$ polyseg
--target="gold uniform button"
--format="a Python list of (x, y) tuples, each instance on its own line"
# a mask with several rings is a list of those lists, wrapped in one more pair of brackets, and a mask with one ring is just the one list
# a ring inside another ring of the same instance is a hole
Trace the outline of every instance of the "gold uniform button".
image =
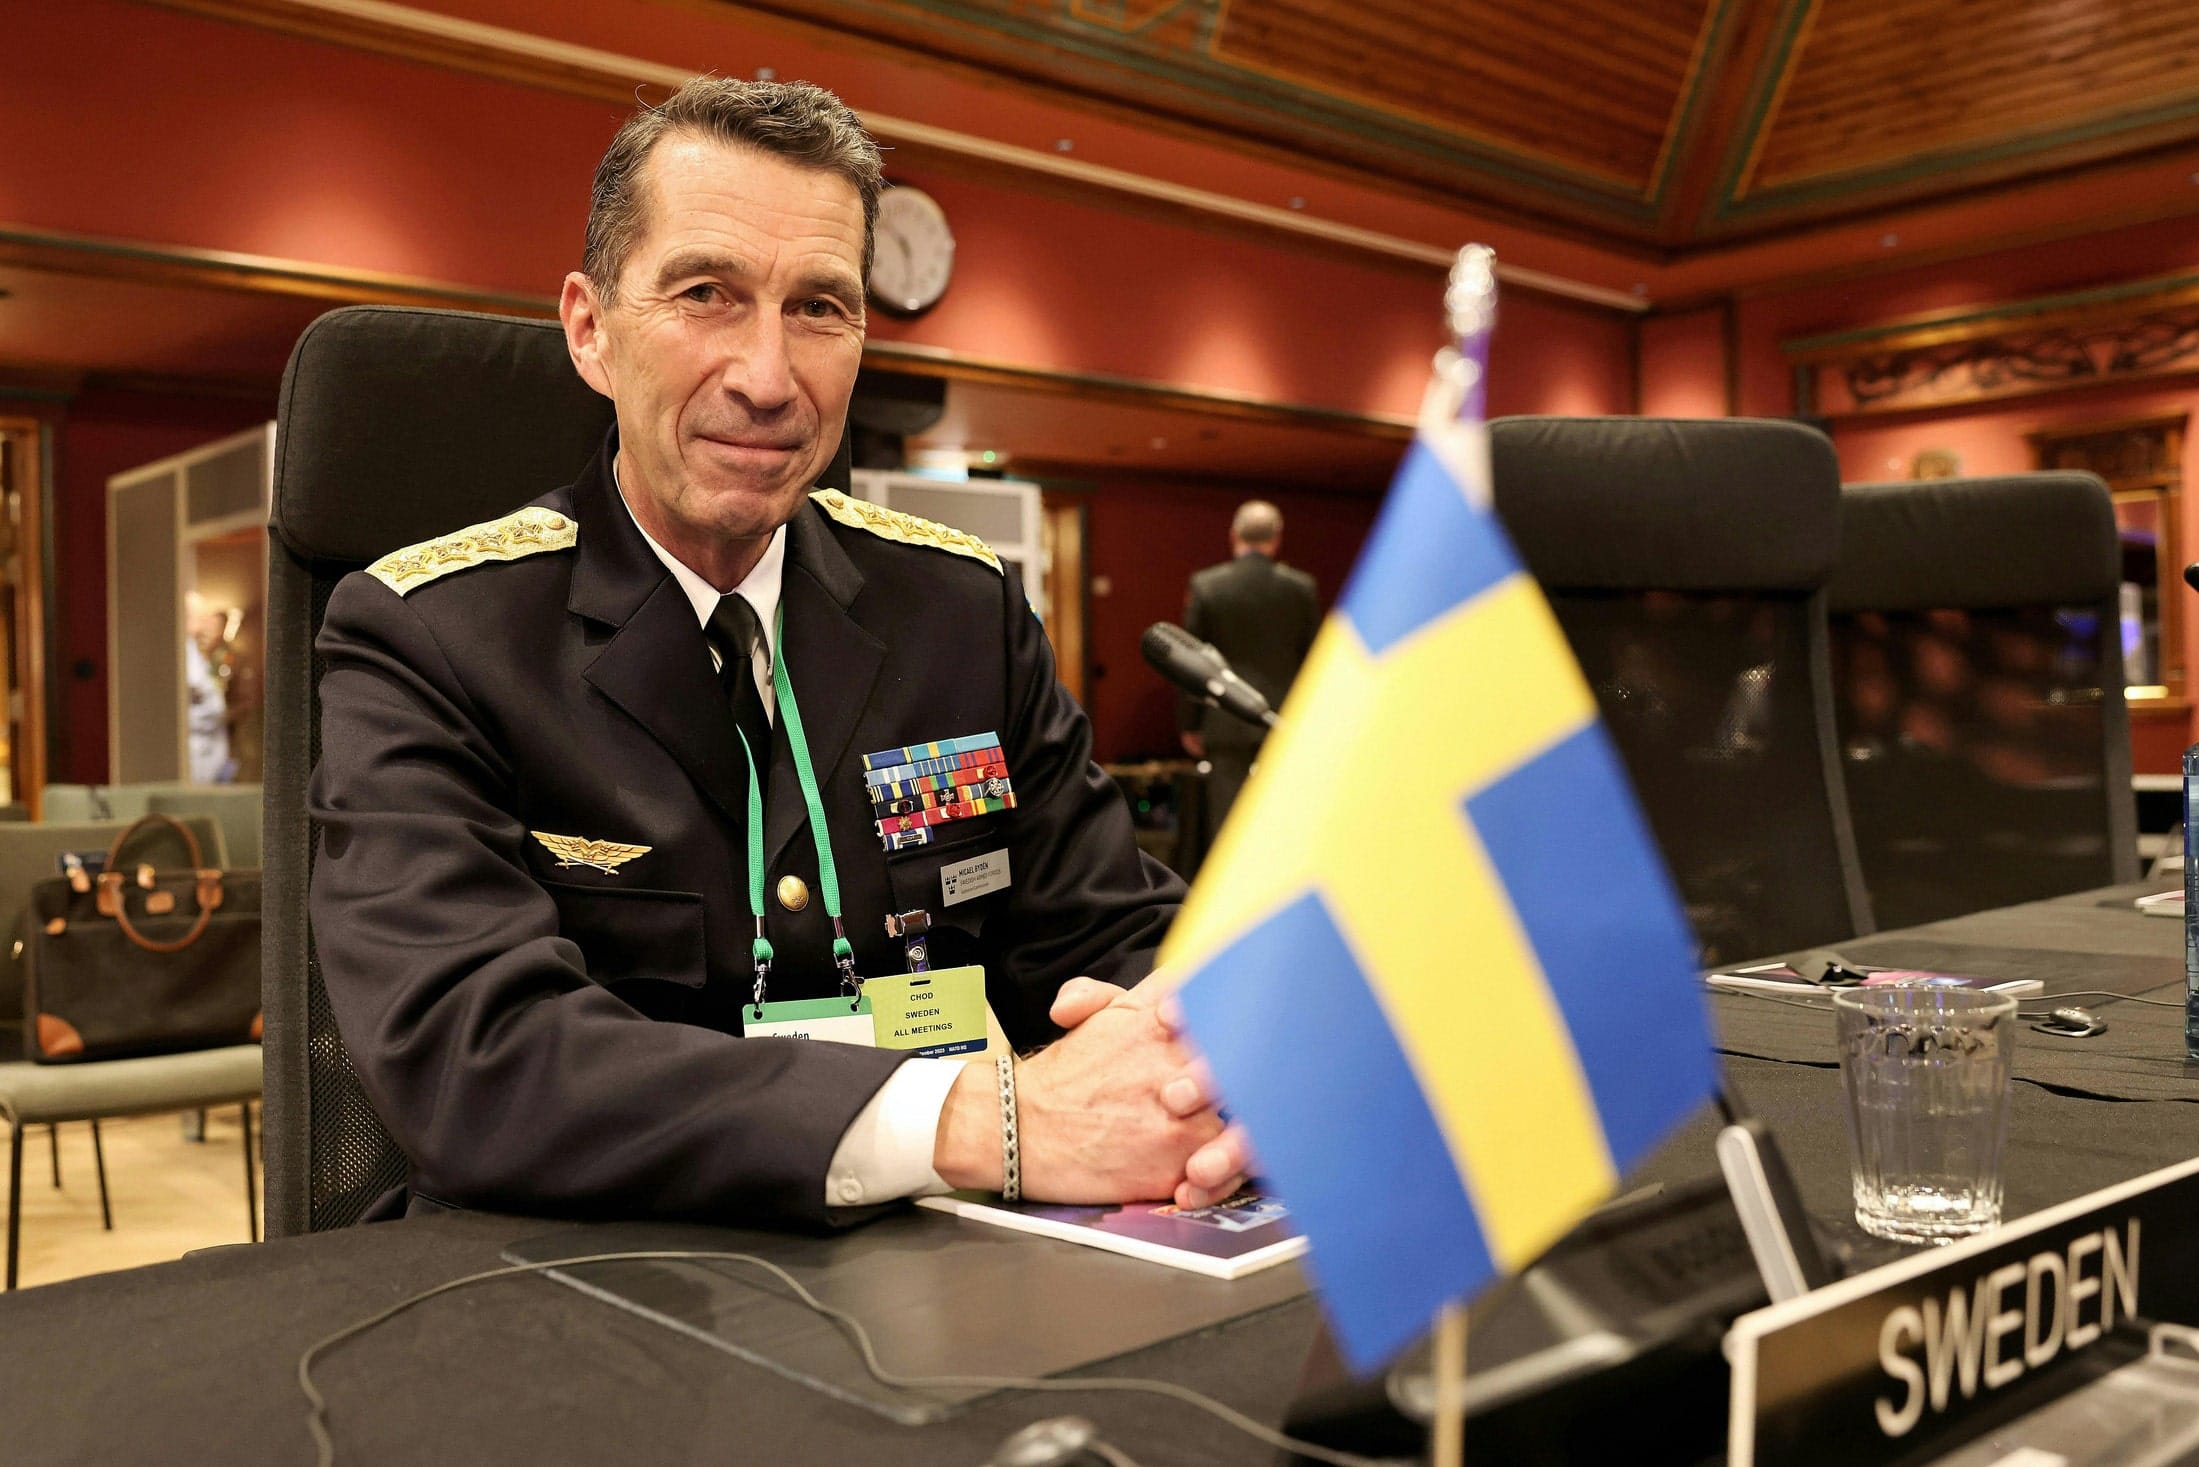
[(781, 878), (777, 885), (777, 896), (781, 906), (790, 911), (800, 911), (807, 907), (810, 897), (809, 889), (802, 879), (792, 874)]

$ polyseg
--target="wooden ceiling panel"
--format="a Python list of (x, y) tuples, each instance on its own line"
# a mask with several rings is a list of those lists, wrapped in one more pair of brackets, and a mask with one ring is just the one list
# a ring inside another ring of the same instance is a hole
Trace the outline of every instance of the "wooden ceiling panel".
[[(1219, 17), (1208, 53), (1214, 59), (1382, 114), (1434, 125), (1476, 138), (1504, 141), (1553, 163), (1598, 174), (1638, 194), (1647, 194), (1684, 83), (1705, 6), (1697, 2), (1694, 30), (1652, 30), (1633, 18), (1623, 5), (1579, 4), (1575, 16), (1525, 10), (1487, 0), (1436, 9), (1407, 0), (1370, 0), (1356, 5), (1324, 0), (1235, 0)], [(1554, 18), (1594, 41), (1553, 67), (1548, 26)]]
[(2199, 7), (2190, 0), (2058, 0), (2015, 5), (2006, 0), (1818, 0), (1800, 30), (1778, 106), (1763, 128), (1753, 169), (1736, 198), (1932, 162), (1950, 170), (1963, 154), (2017, 150), (2046, 155), (2060, 145), (2180, 118), (2199, 132)]
[(1561, 224), (1610, 245), (1688, 250), (1802, 225), (1854, 217), (2130, 156), (2199, 138), (2199, 0), (1544, 0), (1014, 0), (738, 0), (743, 4), (1119, 107), (1162, 121), (1535, 221)]
[(1486, 199), (1512, 212), (1639, 228), (1651, 220), (1675, 125), (1684, 112), (1707, 30), (1717, 15), (1747, 0), (1564, 0), (1530, 8), (1509, 0), (995, 0), (750, 0), (746, 6), (888, 41), (898, 47), (1122, 104), (1153, 116), (1450, 194)]

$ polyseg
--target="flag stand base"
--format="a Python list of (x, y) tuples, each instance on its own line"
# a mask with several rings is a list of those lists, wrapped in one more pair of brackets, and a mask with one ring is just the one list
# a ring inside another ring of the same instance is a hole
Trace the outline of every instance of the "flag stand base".
[[(1461, 1408), (1476, 1461), (1598, 1460), (1609, 1454), (1609, 1422), (1625, 1420), (1635, 1465), (1696, 1464), (1723, 1452), (1729, 1375), (1719, 1344), (1731, 1319), (1766, 1302), (1766, 1292), (1723, 1178), (1704, 1176), (1682, 1184), (1645, 1187), (1589, 1217), (1524, 1273), (1490, 1288), (1474, 1302), (1470, 1323), (1473, 1368), (1463, 1381)], [(1354, 1377), (1324, 1329), (1315, 1339), (1283, 1428), (1295, 1437), (1371, 1457), (1428, 1461), (1439, 1399), (1434, 1330), (1371, 1377)]]

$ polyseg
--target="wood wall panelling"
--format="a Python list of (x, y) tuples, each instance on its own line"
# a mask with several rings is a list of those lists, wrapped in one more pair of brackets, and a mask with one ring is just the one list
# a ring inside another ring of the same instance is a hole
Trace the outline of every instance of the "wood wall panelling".
[(45, 529), (50, 505), (48, 425), (40, 418), (0, 416), (0, 542), (0, 597), (7, 611), (6, 648), (9, 660), (5, 799), (26, 808), (30, 820), (42, 817), (47, 765), (48, 634), (50, 542)]
[(1812, 411), (1835, 417), (1934, 410), (2069, 389), (2199, 374), (2199, 275), (2185, 275), (1783, 343)]

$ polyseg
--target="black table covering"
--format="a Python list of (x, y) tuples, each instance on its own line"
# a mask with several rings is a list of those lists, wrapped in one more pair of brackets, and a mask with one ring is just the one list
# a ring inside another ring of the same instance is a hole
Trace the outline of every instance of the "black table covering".
[[(2056, 995), (2096, 990), (2181, 1004), (2184, 988), (2182, 923), (2139, 914), (2129, 903), (2135, 895), (2161, 889), (2157, 881), (1978, 914), (1839, 944), (1838, 952), (1859, 962), (2001, 978), (2035, 978), (2044, 982), (2045, 996), (2020, 1000), (2022, 1013), (2043, 1013), (2066, 1004), (2085, 1008), (2108, 1023), (2105, 1034), (2072, 1040), (2020, 1028), (2013, 1067), (2020, 1087), (2034, 1086), (2076, 1098), (2187, 1103), (2199, 1100), (2199, 1066), (2186, 1058), (2182, 1008), (2145, 1005), (2114, 997)], [(1827, 1000), (1822, 1012), (1745, 993), (1713, 990), (1712, 1011), (1722, 1049), (1730, 1055), (1836, 1067), (1834, 1020)]]
[[(999, 1397), (937, 1426), (903, 1428), (542, 1279), (485, 1283), (431, 1301), (331, 1353), (319, 1370), (342, 1463), (980, 1463), (1016, 1427), (1049, 1415), (1081, 1413), (1141, 1464), (1271, 1462), (1274, 1454), (1187, 1407), (1143, 1396)], [(173, 1263), (0, 1295), (0, 1463), (312, 1463), (296, 1376), (298, 1354), (316, 1339), (426, 1287), (499, 1264), (504, 1246), (545, 1230), (542, 1220), (456, 1214), (207, 1252)], [(2180, 1012), (2079, 999), (2113, 1025), (2100, 1040), (2059, 1042), (2025, 1031), (2020, 1039), (2007, 1171), (2007, 1214), (2013, 1218), (2199, 1153), (2199, 1085), (2183, 1058)], [(2151, 886), (2032, 904), (1841, 945), (1856, 959), (2047, 979), (2050, 992), (2103, 987), (2173, 999), (2181, 995), (2181, 925), (2132, 912), (2128, 898)], [(1830, 1016), (1720, 995), (1711, 1004), (1734, 1088), (1775, 1130), (1822, 1237), (1853, 1268), (1882, 1262), (1902, 1251), (1854, 1228)], [(1093, 1371), (1157, 1376), (1207, 1391), (1271, 1424), (1283, 1417), (1316, 1325), (1318, 1306), (1306, 1299), (1233, 1324), (1146, 1348)], [(1664, 1146), (1629, 1182), (1688, 1180), (1710, 1172), (1715, 1119), (1707, 1112)]]
[[(338, 1464), (550, 1464), (980, 1463), (1016, 1428), (1049, 1415), (1083, 1414), (1141, 1464), (1267, 1461), (1273, 1455), (1190, 1407), (1148, 1396), (1011, 1397), (979, 1403), (947, 1422), (913, 1429), (818, 1393), (547, 1279), (523, 1277), (472, 1286), (424, 1303), (325, 1355), (314, 1378), (328, 1398)], [(454, 1214), (204, 1252), (181, 1261), (22, 1291), (0, 1301), (0, 1463), (312, 1464), (315, 1460), (296, 1374), (297, 1356), (318, 1338), (443, 1280), (499, 1266), (503, 1246), (546, 1231), (541, 1219)], [(1120, 1358), (1089, 1373), (1155, 1375), (1191, 1386), (1273, 1422), (1293, 1390), (1314, 1330), (1318, 1306), (1304, 1298), (1262, 1315)]]

